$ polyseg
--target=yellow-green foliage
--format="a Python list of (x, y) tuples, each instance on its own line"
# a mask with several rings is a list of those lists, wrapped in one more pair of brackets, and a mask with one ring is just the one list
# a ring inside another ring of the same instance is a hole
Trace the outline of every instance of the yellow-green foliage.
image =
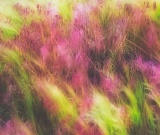
[(91, 110), (87, 115), (91, 121), (95, 122), (103, 132), (104, 134), (105, 135), (126, 135), (127, 133), (125, 127), (125, 126), (121, 117), (121, 109), (120, 107), (116, 107), (113, 103), (110, 102), (108, 98), (103, 95), (102, 95), (99, 93), (94, 93), (93, 98), (93, 106)]
[(31, 93), (31, 89), (30, 87), (31, 83), (29, 79), (28, 75), (26, 71), (22, 66), (23, 60), (21, 53), (17, 49), (13, 50), (8, 48), (3, 47), (0, 51), (1, 61), (5, 63), (4, 67), (6, 68), (5, 70), (8, 74), (12, 76), (12, 77), (15, 81), (18, 86), (23, 94), (24, 94), (24, 99), (27, 109), (28, 117), (32, 119), (34, 122), (33, 109), (33, 98)]
[(1, 4), (0, 9), (0, 31), (1, 29), (0, 38), (3, 40), (7, 40), (9, 37), (9, 39), (14, 37), (18, 35), (21, 27), (22, 25), (22, 19), (18, 13), (13, 9), (12, 4), (9, 4), (4, 2), (3, 4), (0, 3)]
[(151, 7), (147, 9), (147, 14), (149, 14), (149, 15), (153, 21), (154, 21), (158, 24), (160, 24), (160, 1), (156, 0), (153, 0), (149, 1), (149, 7)]
[(49, 94), (47, 94), (53, 101), (58, 107), (59, 118), (62, 119), (63, 119), (68, 116), (72, 118), (71, 119), (75, 118), (77, 116), (77, 112), (75, 107), (73, 103), (70, 102), (60, 89), (56, 86), (49, 83), (46, 83), (45, 85), (47, 93)]
[(71, 21), (73, 13), (73, 1), (71, 0), (59, 0), (61, 1), (57, 2), (58, 10), (60, 15), (63, 17), (64, 21)]
[(140, 111), (138, 107), (138, 102), (137, 98), (136, 98), (134, 93), (133, 92), (130, 88), (126, 87), (124, 90), (125, 93), (130, 102), (131, 106), (128, 106), (129, 114), (130, 112), (131, 121), (136, 125), (140, 125), (141, 123), (141, 116)]

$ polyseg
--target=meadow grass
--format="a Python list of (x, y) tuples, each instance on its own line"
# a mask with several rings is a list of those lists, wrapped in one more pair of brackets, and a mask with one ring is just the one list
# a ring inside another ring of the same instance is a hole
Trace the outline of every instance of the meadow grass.
[(160, 63), (159, 18), (160, 3), (157, 1), (152, 1), (98, 0), (75, 0), (45, 1), (19, 1), (3, 2), (0, 8), (0, 92), (0, 135), (10, 134), (31, 135), (158, 135), (160, 131), (160, 94), (159, 90), (160, 86)]

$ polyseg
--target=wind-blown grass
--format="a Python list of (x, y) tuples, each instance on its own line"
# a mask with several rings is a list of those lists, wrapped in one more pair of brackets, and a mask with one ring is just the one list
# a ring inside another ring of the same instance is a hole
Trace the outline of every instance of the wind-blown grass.
[(45, 3), (37, 0), (28, 2), (24, 1), (17, 1), (2, 3), (9, 7), (0, 6), (0, 46), (0, 134), (4, 135), (9, 134), (32, 135), (125, 135), (155, 135), (160, 133), (160, 100), (159, 83), (160, 63), (159, 22), (158, 18), (159, 14), (159, 2), (155, 1), (136, 1), (131, 2), (127, 1), (109, 0), (94, 1), (90, 0), (77, 0), (57, 1)]

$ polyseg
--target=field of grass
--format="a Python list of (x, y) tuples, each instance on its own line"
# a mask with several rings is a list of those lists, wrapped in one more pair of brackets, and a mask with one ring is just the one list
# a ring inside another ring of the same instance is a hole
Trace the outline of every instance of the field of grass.
[(1, 0), (0, 3), (0, 135), (160, 135), (160, 2), (152, 0), (68, 0), (11, 0), (8, 2)]

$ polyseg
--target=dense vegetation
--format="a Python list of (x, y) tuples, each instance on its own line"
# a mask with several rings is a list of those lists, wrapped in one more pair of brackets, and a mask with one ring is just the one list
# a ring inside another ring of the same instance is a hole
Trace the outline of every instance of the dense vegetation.
[(0, 135), (87, 135), (160, 135), (160, 33), (160, 3), (153, 1), (138, 1), (133, 2), (122, 0), (64, 0), (45, 3), (39, 1), (35, 2), (31, 1), (18, 1), (10, 2), (0, 2), (0, 100)]

